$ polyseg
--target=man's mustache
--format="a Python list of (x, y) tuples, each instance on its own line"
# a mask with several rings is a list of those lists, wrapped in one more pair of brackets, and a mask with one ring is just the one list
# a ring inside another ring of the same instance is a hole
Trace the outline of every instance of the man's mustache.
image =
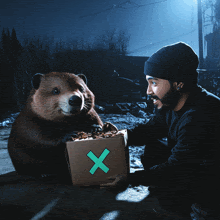
[(159, 100), (161, 100), (156, 96), (148, 95), (148, 100), (154, 99)]

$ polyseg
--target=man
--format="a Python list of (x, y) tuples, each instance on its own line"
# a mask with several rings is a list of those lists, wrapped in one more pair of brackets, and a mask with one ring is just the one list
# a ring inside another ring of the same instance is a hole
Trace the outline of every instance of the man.
[[(128, 146), (132, 145), (139, 146), (146, 145), (144, 155), (140, 158), (145, 170), (130, 174), (128, 180), (133, 186), (142, 185), (149, 186), (150, 195), (157, 197), (162, 207), (173, 212), (177, 212), (189, 216), (193, 208), (192, 218), (196, 219), (197, 214), (204, 217), (202, 219), (209, 219), (209, 216), (218, 216), (219, 198), (219, 194), (218, 190), (220, 182), (218, 176), (220, 172), (219, 158), (220, 140), (219, 142), (220, 132), (219, 126), (220, 122), (220, 98), (207, 91), (197, 84), (197, 80), (198, 74), (196, 70), (198, 66), (198, 58), (190, 46), (181, 42), (161, 48), (145, 62), (144, 72), (148, 83), (147, 93), (152, 99), (154, 104), (158, 110), (157, 114), (153, 117), (145, 124), (141, 124), (131, 130), (128, 130)], [(165, 136), (167, 139), (167, 145), (162, 140)]]

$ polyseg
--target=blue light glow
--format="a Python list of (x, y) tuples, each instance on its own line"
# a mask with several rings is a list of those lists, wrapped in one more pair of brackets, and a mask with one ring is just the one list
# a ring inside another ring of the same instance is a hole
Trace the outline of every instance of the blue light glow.
[(196, 6), (197, 4), (197, 0), (183, 0), (184, 3), (189, 6)]

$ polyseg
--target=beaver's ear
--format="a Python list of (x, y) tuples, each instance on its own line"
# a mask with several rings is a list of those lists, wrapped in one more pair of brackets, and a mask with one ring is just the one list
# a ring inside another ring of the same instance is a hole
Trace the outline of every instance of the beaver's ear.
[(84, 79), (82, 80), (86, 83), (84, 84), (87, 84), (87, 79), (85, 75), (83, 74), (79, 74), (76, 76), (78, 76), (82, 79)]
[(32, 84), (33, 88), (37, 90), (39, 88), (41, 80), (41, 77), (45, 75), (44, 74), (38, 73), (36, 73), (32, 78)]

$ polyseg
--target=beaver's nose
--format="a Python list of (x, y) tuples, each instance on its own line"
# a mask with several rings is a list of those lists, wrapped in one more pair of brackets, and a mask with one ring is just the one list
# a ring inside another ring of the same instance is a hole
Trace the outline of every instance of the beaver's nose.
[(72, 106), (81, 106), (82, 101), (81, 98), (75, 95), (73, 96), (69, 99), (69, 105)]

